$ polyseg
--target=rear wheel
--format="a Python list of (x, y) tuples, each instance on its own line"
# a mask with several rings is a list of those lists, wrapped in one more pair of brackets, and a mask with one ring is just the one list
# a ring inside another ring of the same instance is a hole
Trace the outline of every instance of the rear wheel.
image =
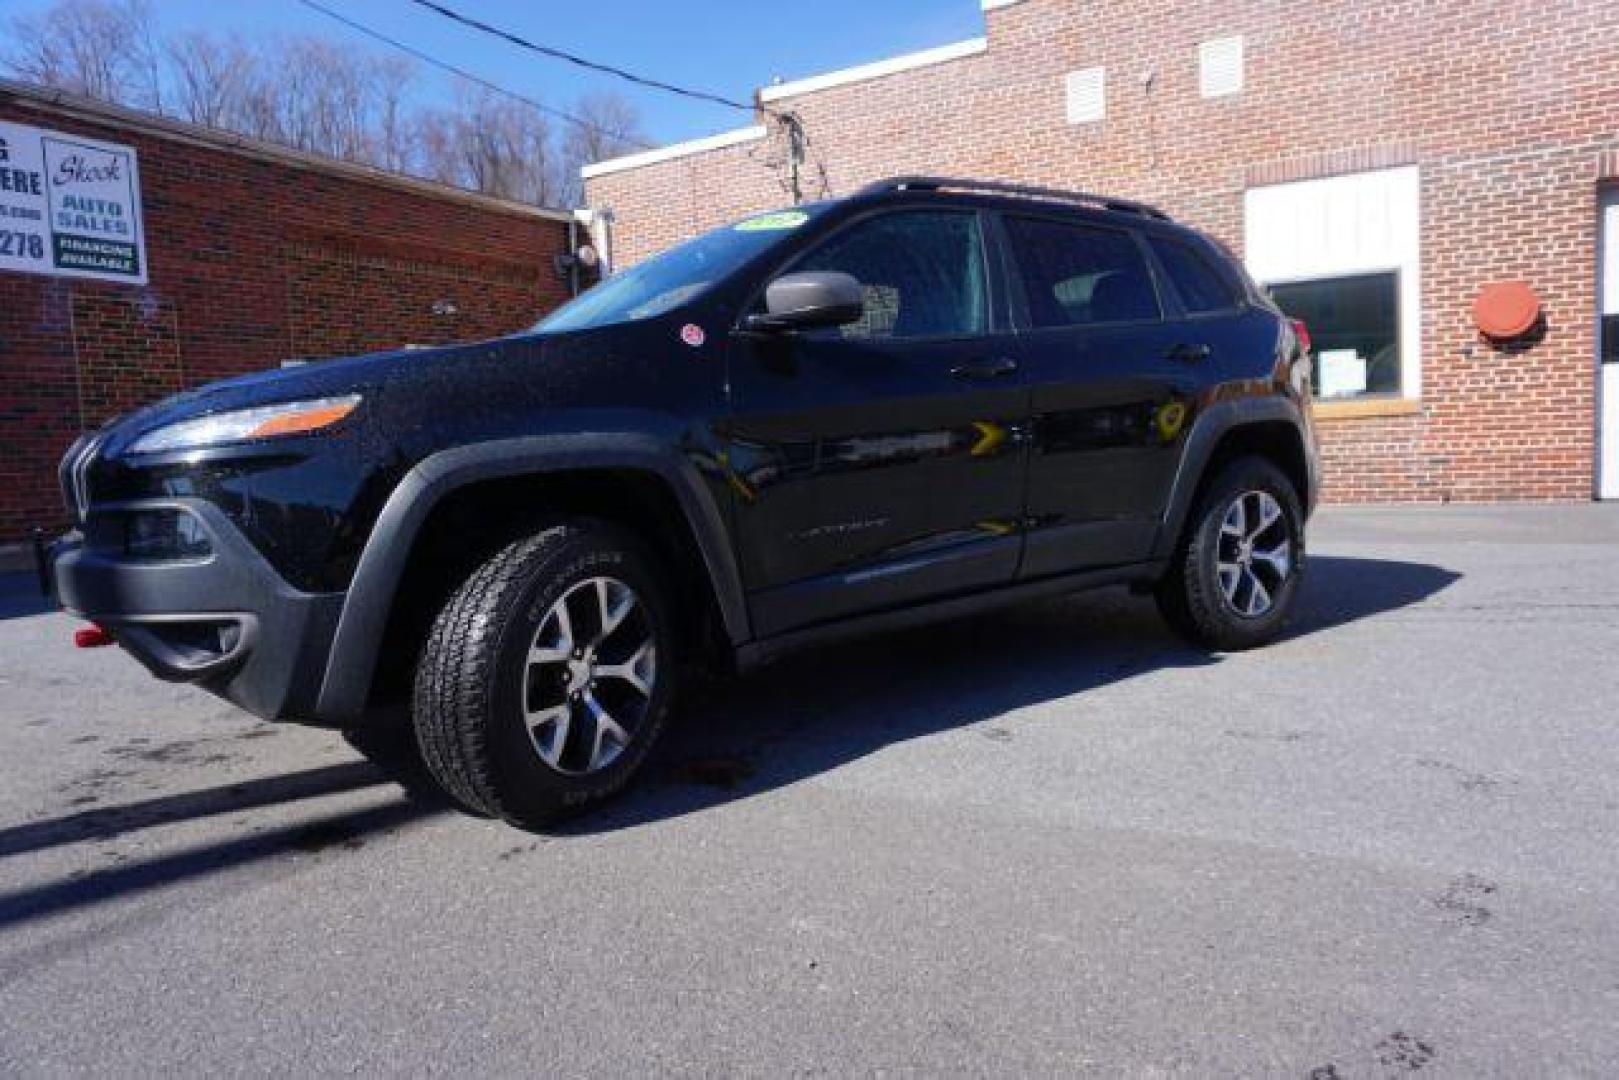
[(1276, 637), (1290, 613), (1304, 572), (1304, 519), (1298, 495), (1283, 472), (1265, 458), (1250, 456), (1234, 460), (1222, 469), (1199, 500), (1170, 568), (1156, 589), (1157, 604), (1168, 622), (1181, 634), (1209, 648), (1231, 651), (1259, 646)]
[(447, 792), (471, 809), (526, 826), (539, 825), (608, 797), (624, 786), (648, 754), (667, 717), (674, 677), (671, 619), (652, 557), (631, 537), (604, 523), (572, 522), (555, 525), (504, 548), (476, 570), (451, 597), (434, 623), (418, 670), (413, 701), (413, 723), (426, 767)]

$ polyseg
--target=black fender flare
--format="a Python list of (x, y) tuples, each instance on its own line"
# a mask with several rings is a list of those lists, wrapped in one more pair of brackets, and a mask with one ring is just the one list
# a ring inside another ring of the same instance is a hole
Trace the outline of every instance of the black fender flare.
[(1316, 466), (1308, 427), (1300, 406), (1290, 398), (1273, 394), (1219, 401), (1201, 411), (1188, 435), (1154, 544), (1154, 557), (1161, 559), (1171, 556), (1208, 465), (1222, 439), (1232, 431), (1242, 427), (1264, 423), (1285, 422), (1295, 429), (1306, 461), (1310, 490), (1302, 494), (1306, 507), (1312, 506), (1317, 485)]
[(734, 644), (744, 642), (750, 634), (743, 587), (723, 514), (692, 462), (653, 435), (633, 432), (572, 432), (486, 441), (448, 449), (425, 458), (407, 473), (386, 501), (362, 553), (342, 607), (315, 708), (320, 719), (339, 724), (359, 719), (365, 708), (392, 602), (418, 533), (442, 498), (459, 488), (485, 480), (596, 468), (637, 470), (655, 475), (673, 492), (696, 541), (716, 597), (726, 632)]

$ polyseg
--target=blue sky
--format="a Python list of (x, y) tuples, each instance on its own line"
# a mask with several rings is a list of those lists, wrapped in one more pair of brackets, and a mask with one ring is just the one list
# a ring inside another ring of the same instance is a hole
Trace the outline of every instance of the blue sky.
[[(444, 0), (451, 6), (534, 40), (669, 81), (744, 100), (774, 75), (792, 79), (980, 35), (984, 29), (979, 0), (817, 0), (787, 4), (778, 0), (668, 0), (593, 0), (587, 3), (543, 3), (514, 0)], [(563, 107), (583, 92), (613, 87), (635, 102), (652, 143), (664, 143), (709, 134), (751, 122), (740, 112), (635, 87), (530, 54), (455, 25), (404, 0), (322, 0), (349, 17), (538, 100)], [(279, 32), (313, 32), (371, 47), (370, 41), (290, 0), (152, 0), (164, 28), (204, 28), (256, 38)], [(50, 0), (0, 0), (0, 28), (12, 15), (48, 9)], [(447, 94), (446, 77), (421, 70), (425, 94)]]

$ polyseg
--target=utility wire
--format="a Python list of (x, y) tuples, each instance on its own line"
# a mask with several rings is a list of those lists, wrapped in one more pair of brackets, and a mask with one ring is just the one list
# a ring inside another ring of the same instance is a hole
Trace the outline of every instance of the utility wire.
[(417, 5), (465, 26), (496, 37), (527, 50), (590, 70), (614, 76), (642, 86), (753, 113), (756, 108), (780, 119), (785, 115), (756, 103), (740, 101), (707, 91), (691, 89), (644, 76), (610, 65), (593, 61), (561, 49), (535, 43), (516, 34), (461, 13), (434, 0), (413, 0)]
[[(788, 140), (788, 187), (795, 204), (802, 201), (801, 172), (804, 160), (805, 133), (802, 121), (796, 112), (772, 109), (761, 102), (744, 102), (706, 91), (688, 88), (637, 74), (622, 68), (590, 60), (564, 50), (536, 43), (516, 34), (460, 12), (434, 0), (412, 0), (416, 5), (452, 21), (540, 55), (559, 60), (588, 70), (610, 75), (640, 86), (663, 91), (694, 100), (709, 102), (751, 113), (762, 112), (782, 125)], [(303, 3), (316, 6), (315, 0), (299, 0)]]
[(434, 0), (412, 0), (416, 5), (457, 23), (544, 56), (566, 62), (585, 69), (614, 76), (634, 84), (671, 93), (691, 99), (713, 103), (748, 112), (762, 112), (782, 125), (788, 140), (788, 189), (795, 204), (802, 201), (801, 176), (806, 138), (802, 121), (795, 112), (772, 109), (761, 102), (743, 102), (707, 91), (691, 89), (644, 76), (618, 67), (593, 61), (561, 49), (536, 43), (511, 32), (464, 14)]
[(652, 149), (652, 144), (603, 127), (593, 122), (540, 102), (502, 86), (362, 24), (338, 12), (315, 0), (295, 0), (300, 4), (340, 23), (355, 31), (409, 55), (429, 65), (481, 86), (543, 113), (606, 137), (642, 149)]

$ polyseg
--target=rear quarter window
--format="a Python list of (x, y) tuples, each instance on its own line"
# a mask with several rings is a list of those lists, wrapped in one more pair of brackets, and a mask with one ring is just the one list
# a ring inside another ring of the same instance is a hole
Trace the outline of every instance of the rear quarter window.
[(1232, 310), (1240, 305), (1243, 293), (1230, 276), (1215, 266), (1208, 255), (1186, 242), (1160, 236), (1149, 236), (1148, 241), (1187, 312), (1191, 314), (1204, 314)]
[(1005, 219), (1028, 308), (1030, 322), (1037, 328), (1097, 325), (1160, 319), (1161, 310), (1144, 255), (1131, 234), (1117, 229), (1038, 218), (1010, 217)]

